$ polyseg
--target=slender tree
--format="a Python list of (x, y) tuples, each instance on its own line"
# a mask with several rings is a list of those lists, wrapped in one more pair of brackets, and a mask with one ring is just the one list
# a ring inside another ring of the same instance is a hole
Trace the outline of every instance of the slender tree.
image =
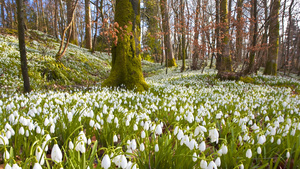
[(116, 0), (115, 13), (115, 27), (118, 31), (117, 32), (117, 38), (115, 42), (112, 47), (112, 67), (111, 72), (109, 76), (102, 84), (104, 86), (114, 86), (112, 87), (124, 86), (128, 89), (135, 89), (138, 91), (143, 91), (148, 89), (148, 86), (144, 80), (144, 79), (141, 67), (140, 46), (139, 42), (140, 36), (140, 0)]
[(19, 46), (20, 51), (21, 67), (22, 74), (24, 85), (23, 83), (24, 88), (24, 92), (27, 93), (31, 91), (30, 86), (29, 78), (28, 74), (27, 61), (26, 55), (25, 40), (25, 36), (24, 21), (23, 2), (22, 0), (17, 0), (17, 9), (18, 27)]
[(243, 17), (243, 0), (237, 0), (237, 14), (236, 31), (236, 61), (238, 61), (239, 62), (242, 58), (242, 50), (243, 44), (242, 46), (243, 40), (243, 33), (244, 21), (242, 15)]
[(5, 5), (4, 0), (2, 0), (0, 1), (1, 3), (1, 15), (2, 23), (2, 27), (6, 27), (5, 18), (4, 7)]
[(185, 14), (184, 16), (185, 10), (185, 2), (184, 0), (180, 0), (180, 10), (181, 26), (181, 51), (182, 65), (181, 70), (182, 72), (185, 71), (186, 67), (185, 69), (186, 50), (186, 41), (185, 26), (186, 26), (185, 23)]
[(280, 0), (273, 0), (272, 6), (270, 14), (271, 18), (269, 28), (269, 42), (271, 46), (270, 47), (268, 50), (268, 55), (267, 62), (265, 67), (264, 74), (269, 75), (277, 75), (277, 60), (278, 56), (279, 40), (279, 18)]
[(67, 0), (67, 18), (68, 24), (71, 23), (72, 23), (71, 26), (73, 28), (69, 29), (71, 30), (70, 35), (70, 42), (74, 44), (78, 45), (78, 38), (76, 34), (76, 25), (75, 18), (74, 20), (75, 15), (73, 15), (73, 9), (77, 9), (73, 7), (76, 6), (73, 4), (76, 4), (77, 7), (77, 3), (74, 2), (74, 0)]
[(86, 43), (85, 46), (88, 49), (92, 49), (92, 40), (91, 25), (91, 13), (90, 4), (90, 0), (85, 0), (85, 21), (86, 25), (85, 38)]
[(249, 64), (246, 70), (246, 74), (248, 74), (252, 72), (254, 67), (255, 61), (256, 49), (255, 49), (257, 42), (258, 27), (257, 16), (257, 0), (251, 0), (251, 24), (250, 22), (252, 29), (253, 30), (249, 30), (253, 32), (251, 33), (252, 37), (252, 42), (250, 52)]
[(164, 35), (164, 45), (165, 55), (167, 59), (166, 58), (166, 63), (167, 67), (169, 67), (176, 66), (176, 62), (173, 54), (173, 50), (171, 42), (171, 38), (170, 34), (171, 32), (169, 22), (169, 16), (168, 9), (167, 0), (160, 0), (161, 11), (162, 17), (162, 24)]

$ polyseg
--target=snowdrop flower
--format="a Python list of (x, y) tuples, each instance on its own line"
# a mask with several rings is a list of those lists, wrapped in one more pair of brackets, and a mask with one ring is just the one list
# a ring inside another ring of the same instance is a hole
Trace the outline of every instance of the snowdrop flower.
[(134, 123), (133, 130), (136, 131), (138, 130), (138, 126), (135, 124)]
[(87, 143), (87, 139), (84, 132), (82, 130), (79, 134), (78, 139), (78, 141), (84, 141), (82, 142)]
[(266, 136), (265, 135), (261, 135), (260, 137), (259, 135), (258, 144), (264, 144), (266, 141)]
[(23, 169), (17, 165), (19, 164), (13, 164), (12, 169)]
[(219, 168), (221, 165), (221, 160), (219, 156), (215, 161), (215, 163)]
[(159, 151), (159, 147), (157, 143), (155, 146), (155, 152), (158, 152)]
[(289, 150), (286, 154), (287, 159), (289, 159), (290, 158), (290, 154)]
[(201, 160), (200, 165), (200, 166), (202, 169), (206, 169), (207, 167), (207, 162), (205, 160)]
[(199, 150), (202, 152), (205, 151), (206, 148), (205, 141), (202, 141), (199, 146)]
[(132, 150), (135, 150), (137, 146), (136, 144), (136, 140), (134, 139), (132, 139), (130, 143), (130, 146)]
[(33, 169), (42, 169), (42, 167), (39, 163), (35, 163), (33, 167)]
[(7, 163), (4, 169), (12, 169), (12, 167), (8, 164), (10, 163)]
[(118, 142), (118, 139), (116, 135), (114, 135), (113, 138), (113, 142), (116, 142), (114, 143)]
[(240, 169), (244, 169), (244, 165), (242, 163), (239, 167)]
[(69, 149), (73, 150), (74, 148), (74, 143), (73, 145), (72, 141), (69, 141)]
[(10, 155), (8, 151), (6, 149), (3, 155), (3, 158), (7, 160), (10, 158)]
[(140, 151), (144, 151), (145, 149), (144, 143), (141, 143), (140, 146)]
[(54, 133), (55, 131), (55, 125), (53, 123), (50, 128), (50, 133)]
[(207, 169), (217, 169), (217, 166), (214, 161), (211, 161), (208, 166)]
[(228, 149), (226, 145), (223, 144), (221, 148), (222, 148), (222, 154), (227, 154), (228, 153)]
[(82, 141), (78, 141), (80, 142), (77, 142), (75, 149), (76, 151), (80, 151), (81, 153), (85, 153), (86, 152), (85, 143)]
[(43, 151), (39, 145), (36, 149), (35, 154), (36, 157), (38, 162), (42, 165), (44, 164), (44, 155)]
[(62, 153), (58, 145), (56, 144), (55, 144), (52, 149), (51, 155), (51, 159), (57, 163), (58, 163), (62, 162)]
[(218, 143), (219, 135), (219, 134), (217, 130), (218, 129), (210, 129), (209, 131), (209, 135), (211, 139), (212, 144), (214, 142)]
[(179, 131), (177, 135), (177, 139), (180, 140), (184, 137), (184, 136), (183, 132), (180, 128)]
[(36, 133), (40, 134), (41, 132), (41, 128), (38, 126), (37, 125), (36, 132)]
[(161, 125), (157, 125), (155, 131), (156, 134), (158, 135), (162, 134), (162, 129)]
[(24, 126), (20, 127), (19, 132), (20, 135), (24, 135), (25, 132), (23, 127)]
[(247, 158), (251, 158), (252, 157), (252, 153), (251, 149), (248, 149), (246, 152), (246, 156)]
[(280, 137), (277, 141), (277, 144), (280, 145), (281, 144), (281, 140)]
[(257, 153), (260, 154), (261, 154), (261, 150), (262, 152), (261, 147), (258, 147), (257, 149)]
[(89, 124), (92, 128), (95, 124), (95, 121), (91, 119), (89, 123)]
[(144, 129), (141, 133), (141, 138), (145, 138), (146, 135)]
[(111, 161), (108, 155), (106, 154), (103, 158), (101, 162), (101, 167), (105, 168), (103, 169), (108, 169), (111, 165)]
[(198, 157), (195, 151), (193, 154), (193, 160), (194, 162), (197, 161), (197, 157)]

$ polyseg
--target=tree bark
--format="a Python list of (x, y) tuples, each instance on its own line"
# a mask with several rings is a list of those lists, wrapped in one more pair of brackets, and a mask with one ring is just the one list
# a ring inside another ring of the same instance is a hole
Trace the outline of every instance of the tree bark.
[(74, 1), (72, 0), (67, 0), (67, 18), (68, 24), (72, 22), (72, 29), (70, 37), (70, 43), (72, 43), (76, 45), (78, 45), (78, 39), (76, 33), (76, 29), (75, 18), (74, 21), (72, 21), (74, 16), (73, 15), (72, 10), (74, 9), (73, 5), (74, 7)]
[(6, 26), (5, 18), (4, 9), (4, 0), (1, 0), (1, 15), (2, 23), (2, 27), (5, 28)]
[(217, 40), (216, 45), (217, 56), (216, 59), (216, 67), (218, 70), (221, 65), (221, 58), (220, 49), (221, 45), (220, 38), (220, 0), (216, 0), (216, 24), (215, 28), (216, 42)]
[(186, 44), (184, 43), (186, 43), (185, 26), (186, 26), (185, 24), (185, 20), (184, 16), (185, 18), (184, 12), (185, 14), (185, 4), (184, 0), (180, 0), (180, 6), (181, 22), (181, 53), (182, 63), (181, 72), (185, 71), (186, 68), (185, 67), (186, 51)]
[(255, 49), (257, 42), (258, 27), (257, 16), (257, 0), (252, 0), (251, 3), (252, 3), (251, 12), (251, 18), (252, 22), (250, 23), (254, 26), (251, 26), (253, 30), (251, 30), (252, 32), (252, 42), (250, 52), (249, 64), (247, 68), (245, 73), (248, 74), (252, 73), (253, 71), (254, 66), (255, 62), (256, 49)]
[(194, 32), (194, 37), (193, 44), (194, 42), (193, 52), (192, 61), (192, 65), (191, 69), (193, 70), (197, 70), (198, 68), (199, 49), (199, 41), (198, 43), (199, 37), (199, 22), (200, 6), (200, 0), (197, 0), (197, 4), (196, 11)]
[(269, 30), (269, 42), (271, 46), (268, 50), (268, 56), (266, 66), (264, 72), (265, 75), (277, 75), (277, 63), (279, 43), (279, 19), (278, 15), (279, 15), (280, 4), (280, 0), (274, 0), (272, 10), (271, 8), (270, 16), (272, 17), (270, 21)]
[(111, 72), (109, 76), (102, 84), (102, 86), (125, 87), (130, 90), (134, 89), (138, 91), (143, 91), (148, 89), (148, 86), (145, 81), (143, 75), (141, 67), (140, 46), (139, 42), (140, 34), (140, 0), (117, 0), (115, 10), (115, 22), (118, 24), (115, 24), (116, 29), (118, 29), (117, 38), (118, 36), (117, 43), (113, 43), (112, 52), (112, 67)]
[(165, 55), (167, 59), (166, 62), (167, 67), (169, 67), (176, 66), (175, 57), (174, 59), (173, 51), (171, 43), (170, 31), (169, 20), (168, 8), (167, 4), (167, 0), (160, 0), (161, 11), (162, 17), (162, 24), (164, 35), (164, 40), (165, 46), (164, 44), (165, 50)]
[[(62, 37), (59, 50), (56, 55), (56, 60), (59, 61), (60, 61), (63, 56), (65, 53), (71, 38), (72, 27), (74, 20), (75, 11), (78, 3), (78, 0), (76, 0), (76, 2), (74, 8), (71, 12), (72, 16), (71, 20), (67, 27), (65, 27), (64, 31), (63, 29)], [(69, 30), (67, 37), (67, 41), (64, 47), (64, 44), (65, 36), (68, 30)], [(60, 5), (62, 9), (62, 1), (60, 1)]]
[(242, 18), (243, 14), (243, 0), (237, 0), (237, 15), (236, 32), (236, 61), (239, 62), (242, 60), (242, 56), (243, 40), (243, 35), (244, 19)]
[(56, 38), (58, 39), (59, 38), (58, 33), (58, 25), (57, 27), (58, 23), (58, 0), (53, 0), (55, 1), (55, 5), (54, 9), (55, 7), (54, 11), (55, 9), (54, 14), (54, 33)]
[(26, 55), (25, 40), (24, 20), (23, 3), (23, 1), (21, 0), (17, 0), (17, 9), (18, 27), (19, 46), (20, 51), (21, 67), (22, 74), (23, 80), (24, 91), (25, 93), (29, 93), (31, 91), (30, 86), (29, 78), (28, 74), (27, 61)]
[(86, 42), (85, 46), (86, 48), (91, 50), (92, 48), (92, 40), (91, 25), (91, 13), (90, 4), (90, 0), (85, 0), (85, 17), (86, 29), (85, 34), (86, 32), (86, 39), (85, 37)]
[(225, 72), (232, 72), (232, 63), (230, 54), (229, 43), (229, 36), (228, 19), (228, 15), (227, 17), (228, 12), (227, 7), (228, 5), (227, 0), (221, 0), (220, 9), (220, 21), (222, 25), (221, 28), (222, 35), (221, 40), (222, 41), (221, 46), (221, 63), (217, 69), (218, 69), (218, 73)]

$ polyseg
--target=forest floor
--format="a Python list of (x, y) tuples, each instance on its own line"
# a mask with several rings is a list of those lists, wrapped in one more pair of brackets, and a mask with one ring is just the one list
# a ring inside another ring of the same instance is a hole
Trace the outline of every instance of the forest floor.
[[(108, 76), (110, 69), (110, 55), (98, 52), (93, 54), (87, 50), (71, 44), (61, 62), (56, 62), (54, 58), (59, 45), (54, 38), (37, 31), (28, 31), (28, 37), (40, 37), (27, 41), (27, 52), (30, 80), (33, 90), (30, 94), (22, 95), (22, 79), (20, 73), (20, 63), (18, 47), (18, 41), (13, 31), (10, 35), (6, 31), (0, 37), (0, 168), (4, 163), (10, 165), (17, 164), (25, 168), (29, 168), (38, 161), (45, 168), (57, 167), (74, 168), (100, 168), (104, 165), (109, 165), (113, 168), (119, 167), (126, 168), (137, 167), (142, 168), (206, 168), (217, 166), (223, 168), (300, 168), (300, 81), (296, 78), (280, 76), (265, 76), (260, 73), (242, 78), (238, 81), (221, 81), (216, 78), (216, 70), (207, 68), (202, 71), (190, 71), (180, 72), (180, 66), (168, 69), (168, 75), (165, 68), (160, 64), (142, 61), (142, 66), (146, 81), (150, 86), (149, 91), (138, 93), (119, 88), (115, 89), (101, 88), (101, 82)], [(62, 162), (55, 161), (52, 152), (55, 143), (62, 151)]]

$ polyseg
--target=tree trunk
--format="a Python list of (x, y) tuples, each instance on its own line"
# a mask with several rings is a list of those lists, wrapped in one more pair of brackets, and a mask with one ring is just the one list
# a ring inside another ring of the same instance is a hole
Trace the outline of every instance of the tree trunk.
[(75, 18), (73, 22), (72, 21), (73, 16), (72, 11), (75, 8), (73, 7), (74, 1), (72, 0), (67, 0), (67, 18), (68, 24), (72, 22), (72, 29), (70, 37), (70, 43), (72, 43), (76, 45), (78, 45), (78, 39), (76, 33), (76, 31)]
[(56, 38), (58, 39), (59, 38), (58, 33), (58, 25), (57, 27), (58, 23), (58, 2), (57, 1), (59, 0), (53, 0), (55, 1), (55, 5), (54, 9), (55, 7), (54, 18), (54, 33)]
[(220, 1), (218, 0), (216, 0), (216, 20), (215, 33), (216, 37), (215, 37), (217, 42), (216, 43), (216, 49), (217, 53), (216, 62), (216, 67), (218, 70), (221, 65), (221, 58), (220, 49), (221, 45), (220, 38)]
[[(67, 48), (70, 41), (71, 36), (73, 21), (74, 23), (74, 17), (76, 9), (78, 2), (78, 0), (76, 0), (76, 2), (74, 8), (71, 12), (72, 16), (71, 20), (67, 27), (63, 30), (62, 37), (59, 50), (56, 55), (56, 60), (59, 61), (60, 61), (63, 56), (65, 53)], [(67, 41), (65, 45), (64, 44), (65, 36), (67, 32), (68, 30)], [(63, 7), (62, 1), (60, 1), (60, 5), (62, 9), (63, 8), (62, 5)]]
[(250, 23), (254, 26), (251, 26), (253, 30), (251, 30), (252, 32), (252, 42), (250, 52), (249, 64), (247, 68), (245, 73), (248, 74), (252, 73), (254, 68), (255, 60), (256, 51), (255, 49), (257, 41), (258, 28), (257, 15), (257, 0), (252, 0), (251, 3), (252, 3), (251, 14), (251, 18), (252, 22)]
[(86, 29), (85, 34), (86, 32), (85, 39), (86, 43), (85, 46), (86, 48), (91, 50), (92, 48), (92, 39), (91, 35), (92, 37), (91, 30), (91, 13), (90, 4), (90, 0), (85, 0), (85, 17)]
[[(287, 60), (288, 63), (290, 59), (289, 56), (290, 58), (290, 50), (289, 52), (290, 48), (290, 41), (292, 41), (291, 35), (292, 23), (292, 8), (294, 1), (295, 0), (291, 0), (291, 3), (289, 7), (289, 27), (287, 31), (288, 31), (287, 50), (286, 56)], [(294, 62), (292, 58), (292, 63)], [(289, 69), (290, 69), (290, 65), (288, 68)], [(285, 71), (286, 69), (286, 68), (284, 69)], [(289, 71), (290, 73), (290, 70)]]
[(243, 14), (243, 0), (237, 0), (237, 15), (236, 32), (236, 61), (239, 62), (242, 60), (242, 56), (243, 40), (243, 35), (244, 19), (242, 18)]
[(279, 19), (278, 15), (279, 15), (280, 4), (280, 0), (274, 0), (272, 10), (271, 8), (270, 16), (272, 17), (270, 21), (269, 30), (269, 42), (271, 46), (268, 50), (268, 56), (266, 66), (264, 72), (265, 75), (277, 75), (277, 64), (279, 41)]
[(160, 0), (161, 11), (162, 17), (162, 24), (164, 35), (164, 40), (165, 46), (164, 44), (165, 50), (165, 55), (167, 58), (166, 63), (168, 67), (176, 66), (175, 58), (174, 58), (172, 46), (171, 41), (170, 32), (171, 34), (169, 23), (169, 16), (168, 11), (167, 0)]
[[(92, 49), (92, 53), (94, 53), (96, 48), (97, 35), (98, 29), (98, 19), (99, 11), (98, 7), (99, 3), (99, 0), (96, 0), (96, 4), (95, 4), (97, 12), (96, 10), (96, 14), (95, 25), (95, 30), (93, 40)], [(101, 0), (101, 5), (102, 3), (103, 5), (103, 0)], [(101, 9), (102, 11), (102, 6), (102, 4), (100, 10)]]
[(2, 23), (2, 27), (5, 28), (6, 26), (5, 18), (4, 9), (4, 0), (1, 0), (1, 15)]
[(24, 84), (23, 83), (25, 93), (29, 93), (31, 91), (30, 86), (29, 78), (28, 74), (27, 63), (26, 53), (25, 42), (25, 36), (24, 23), (24, 19), (23, 4), (22, 0), (17, 0), (17, 9), (18, 27), (19, 47), (20, 51), (21, 67), (23, 80)]
[(198, 43), (199, 37), (199, 22), (200, 6), (200, 0), (197, 0), (197, 4), (196, 11), (194, 32), (194, 39), (193, 44), (194, 42), (193, 52), (192, 61), (192, 65), (191, 69), (193, 70), (197, 70), (198, 68), (199, 49), (199, 41)]
[[(138, 91), (143, 91), (148, 89), (148, 86), (144, 80), (144, 79), (141, 67), (140, 46), (139, 42), (140, 36), (140, 0), (117, 0), (115, 10), (115, 22), (119, 24), (115, 27), (120, 31), (117, 33), (118, 37), (116, 45), (114, 42), (112, 49), (112, 67), (111, 72), (108, 78), (102, 84), (102, 86), (107, 86), (120, 87), (124, 86), (130, 90), (134, 89)], [(121, 28), (127, 32), (121, 31)]]
[(180, 9), (181, 13), (180, 11), (181, 17), (181, 51), (182, 63), (181, 72), (185, 71), (186, 68), (185, 67), (186, 51), (186, 46), (185, 42), (186, 44), (185, 25), (185, 17), (184, 19), (185, 15), (184, 16), (185, 8), (185, 4), (184, 0), (180, 0)]
[(218, 69), (218, 73), (225, 72), (232, 72), (232, 63), (229, 48), (229, 33), (228, 22), (228, 18), (227, 13), (228, 15), (227, 6), (227, 0), (221, 0), (220, 9), (220, 21), (222, 25), (221, 28), (222, 35), (221, 40), (222, 41), (221, 46), (221, 63), (217, 69)]

